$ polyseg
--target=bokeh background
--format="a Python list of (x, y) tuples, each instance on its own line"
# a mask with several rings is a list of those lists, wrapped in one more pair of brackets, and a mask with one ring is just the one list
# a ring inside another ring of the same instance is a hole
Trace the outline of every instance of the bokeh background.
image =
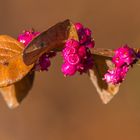
[[(78, 75), (71, 77), (65, 78), (60, 71), (62, 60), (60, 56), (58, 56), (52, 60), (52, 66), (48, 72), (41, 73), (37, 73), (33, 88), (30, 93), (22, 103), (20, 107), (14, 110), (9, 110), (1, 96), (0, 99), (0, 140), (78, 140), (140, 140), (140, 86), (139, 88), (140, 80), (140, 67), (136, 66), (130, 71), (117, 96), (107, 105), (103, 105), (95, 89), (89, 79), (87, 75), (80, 76)], [(58, 22), (68, 18), (76, 22), (81, 22), (92, 29), (96, 43), (96, 47), (113, 48), (119, 47), (122, 44), (127, 43), (131, 46), (135, 47), (139, 47), (140, 43), (140, 20), (139, 16), (140, 10), (140, 0), (69, 0), (71, 1), (63, 0), (4, 0), (0, 0), (0, 34), (7, 34), (16, 37), (24, 29), (28, 29), (33, 27), (38, 30), (41, 31)]]

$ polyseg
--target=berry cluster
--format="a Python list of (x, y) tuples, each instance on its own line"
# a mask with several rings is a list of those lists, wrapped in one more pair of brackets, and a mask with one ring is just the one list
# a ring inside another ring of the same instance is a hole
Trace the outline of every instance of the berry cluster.
[(48, 67), (52, 66), (51, 65), (50, 57), (51, 58), (55, 56), (56, 56), (56, 52), (52, 51), (48, 52), (50, 53), (44, 53), (39, 59), (36, 63), (35, 68), (33, 68), (37, 71), (48, 71)]
[[(48, 53), (46, 55), (46, 53), (41, 56), (38, 61), (39, 62), (36, 62), (34, 69), (38, 71), (42, 70), (41, 71), (47, 70), (45, 71), (47, 71), (49, 66), (51, 65), (50, 59), (48, 59), (56, 55), (56, 53), (54, 52), (50, 52)], [(18, 36), (17, 40), (25, 45), (25, 48), (31, 41), (31, 40), (40, 34), (40, 32), (36, 32), (32, 30), (30, 31), (25, 31), (21, 34)]]
[(36, 32), (33, 30), (29, 30), (27, 31), (23, 31), (23, 33), (18, 36), (17, 40), (22, 43), (26, 46), (30, 43), (32, 39), (40, 34), (40, 32)]
[(68, 39), (65, 44), (65, 46), (62, 52), (62, 57), (63, 55), (64, 62), (62, 66), (61, 70), (65, 76), (69, 76), (73, 75), (78, 71), (81, 73), (79, 74), (85, 73), (90, 69), (93, 67), (93, 58), (89, 49), (89, 48), (93, 48), (95, 44), (94, 41), (91, 36), (91, 30), (87, 28), (84, 28), (82, 24), (78, 23), (76, 23), (75, 26), (76, 29), (78, 34), (79, 40), (79, 41), (72, 39)]
[(134, 50), (131, 48), (127, 46), (129, 45), (125, 45), (115, 50), (115, 54), (112, 60), (112, 61), (115, 65), (115, 68), (111, 70), (107, 70), (109, 71), (104, 75), (104, 81), (105, 79), (107, 83), (118, 84), (122, 82), (125, 78), (128, 71), (131, 65), (132, 67), (135, 62), (136, 64), (137, 59), (138, 61), (138, 56)]

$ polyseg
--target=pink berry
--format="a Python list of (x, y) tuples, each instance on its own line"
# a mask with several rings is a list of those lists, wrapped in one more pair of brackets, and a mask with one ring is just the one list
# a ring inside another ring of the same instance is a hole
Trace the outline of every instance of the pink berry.
[(68, 58), (67, 57), (71, 54), (75, 54), (77, 51), (77, 49), (73, 47), (65, 47), (62, 52), (62, 55), (66, 61)]
[(46, 55), (47, 54), (43, 54), (39, 59), (39, 64), (42, 71), (44, 70), (48, 70), (48, 67), (50, 67), (51, 63), (49, 59)]
[(80, 42), (79, 40), (80, 44), (83, 44), (87, 42), (88, 38), (86, 35), (87, 34), (82, 34), (78, 36), (80, 37), (79, 38)]
[(77, 52), (77, 49), (73, 47), (65, 47), (62, 52), (64, 57), (66, 57), (70, 54), (73, 54)]
[(79, 46), (79, 42), (73, 39), (68, 39), (65, 44), (66, 47), (71, 47), (78, 48)]
[(91, 36), (91, 32), (92, 33), (90, 29), (89, 28), (85, 28), (84, 31), (87, 36)]
[(85, 56), (86, 58), (86, 50), (85, 46), (81, 46), (78, 51), (79, 56), (84, 58)]
[(68, 63), (72, 65), (77, 65), (80, 61), (80, 59), (78, 55), (76, 54), (70, 54), (69, 56), (68, 54), (67, 61)]
[(112, 59), (112, 60), (116, 66), (116, 67), (120, 67), (124, 65), (124, 63), (123, 59), (122, 59), (118, 56), (114, 56)]
[(80, 23), (75, 23), (75, 27), (78, 31), (79, 30), (83, 29), (83, 25)]
[(112, 74), (108, 72), (108, 74), (107, 72), (104, 76), (104, 81), (105, 79), (107, 83), (113, 83), (113, 84), (118, 82), (114, 81), (117, 79), (114, 79), (114, 75), (112, 75)]
[(117, 67), (112, 70), (108, 70), (108, 71), (104, 76), (104, 81), (105, 79), (107, 83), (118, 84), (122, 82), (124, 80), (129, 69), (129, 67), (127, 66), (122, 66), (124, 67), (119, 68), (121, 67)]
[(88, 48), (94, 48), (95, 44), (95, 41), (93, 40), (87, 43), (86, 44), (85, 46)]
[(76, 67), (73, 65), (67, 64), (69, 63), (64, 63), (61, 68), (61, 70), (64, 74), (64, 75), (68, 76), (66, 75), (70, 76), (74, 75), (76, 72)]
[(113, 58), (113, 61), (117, 67), (119, 67), (126, 64), (129, 65), (133, 64), (137, 58), (136, 57), (135, 51), (131, 48), (130, 48), (126, 45), (124, 46), (123, 46), (119, 48), (116, 50), (115, 49), (115, 54)]

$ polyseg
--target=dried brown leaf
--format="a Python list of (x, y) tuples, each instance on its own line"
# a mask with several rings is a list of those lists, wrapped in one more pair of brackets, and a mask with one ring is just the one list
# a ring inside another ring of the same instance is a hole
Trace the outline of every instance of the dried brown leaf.
[(34, 78), (34, 72), (33, 72), (31, 73), (30, 73), (27, 75), (22, 79), (14, 84), (11, 85), (6, 87), (0, 88), (0, 93), (1, 93), (9, 108), (13, 109), (14, 108), (18, 107), (23, 99), (24, 99), (32, 87)]
[(28, 65), (33, 64), (42, 54), (46, 52), (46, 53), (50, 51), (51, 50), (61, 50), (64, 45), (65, 41), (69, 38), (73, 38), (77, 40), (78, 40), (78, 37), (77, 32), (74, 26), (70, 20), (65, 20), (65, 21), (58, 23), (47, 30), (43, 32), (38, 36), (31, 41), (29, 45), (25, 48), (23, 58), (24, 58), (24, 62)]
[(106, 73), (108, 69), (112, 69), (114, 66), (111, 60), (111, 58), (103, 55), (99, 55), (95, 54), (93, 55), (94, 61), (94, 66), (92, 70), (89, 70), (89, 74), (90, 78), (96, 89), (99, 94), (100, 97), (103, 102), (103, 103), (107, 104), (114, 96), (115, 95), (118, 93), (119, 89), (119, 85), (116, 85), (108, 84), (101, 78), (103, 78), (105, 73)]
[(24, 47), (23, 44), (20, 43), (15, 39), (9, 36), (3, 35), (1, 35), (0, 38), (0, 87), (2, 87), (7, 86), (16, 82), (23, 78), (31, 69), (33, 66), (34, 65), (27, 66), (23, 61), (23, 57), (22, 55)]

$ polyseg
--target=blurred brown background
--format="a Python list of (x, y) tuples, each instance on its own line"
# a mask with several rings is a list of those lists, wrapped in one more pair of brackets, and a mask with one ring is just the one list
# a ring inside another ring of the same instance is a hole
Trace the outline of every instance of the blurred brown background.
[[(78, 75), (69, 78), (65, 78), (60, 71), (61, 63), (61, 57), (59, 56), (52, 61), (52, 66), (49, 72), (39, 73), (36, 74), (36, 78), (33, 89), (18, 109), (13, 110), (9, 110), (1, 97), (0, 100), (0, 140), (104, 140), (140, 140), (140, 91), (139, 82), (140, 77), (139, 75), (140, 67), (135, 67), (129, 73), (126, 80), (121, 87), (119, 94), (107, 105), (103, 105), (99, 98), (95, 89), (89, 79), (87, 75), (80, 76)], [(140, 0), (73, 0), (69, 1), (63, 0), (38, 0), (6, 0), (4, 1), (0, 0), (0, 34), (7, 34), (15, 37), (24, 29), (33, 27), (38, 30), (43, 30), (56, 23), (67, 18), (81, 22), (92, 29), (94, 37), (96, 41), (96, 47), (113, 48), (119, 47), (122, 43), (127, 43), (135, 47), (139, 47), (140, 43), (140, 20), (139, 16), (140, 10)]]

